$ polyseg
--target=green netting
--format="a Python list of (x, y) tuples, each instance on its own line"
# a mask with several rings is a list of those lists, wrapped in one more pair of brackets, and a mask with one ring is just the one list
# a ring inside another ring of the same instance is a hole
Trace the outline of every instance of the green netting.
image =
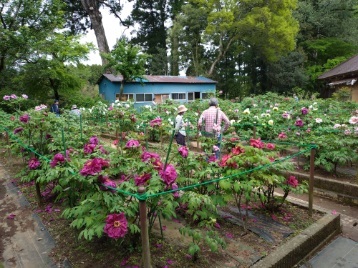
[[(236, 178), (249, 173), (263, 169), (268, 168), (274, 165), (288, 160), (297, 156), (305, 153), (313, 149), (317, 149), (317, 146), (313, 144), (300, 144), (300, 147), (307, 147), (306, 149), (285, 157), (277, 159), (273, 162), (269, 164), (256, 167), (255, 168), (236, 173), (231, 175), (214, 179), (199, 183), (186, 186), (173, 190), (169, 190), (152, 194), (142, 193), (144, 194), (134, 193), (129, 192), (119, 189), (104, 185), (107, 188), (117, 192), (118, 193), (134, 197), (141, 201), (144, 201), (150, 198), (172, 193), (182, 191), (193, 189), (201, 186), (210, 184), (229, 179)], [(3, 128), (13, 140), (17, 141), (19, 144), (27, 150), (32, 152), (37, 155), (41, 158), (49, 162), (50, 160), (37, 152), (34, 149), (24, 145), (22, 141), (10, 133), (7, 128)], [(166, 166), (170, 151), (172, 142), (173, 141), (174, 131), (173, 132), (171, 138), (166, 160), (164, 165)], [(289, 145), (298, 145), (293, 143), (287, 142), (275, 141), (271, 142)], [(75, 172), (71, 172), (71, 174), (75, 175)]]

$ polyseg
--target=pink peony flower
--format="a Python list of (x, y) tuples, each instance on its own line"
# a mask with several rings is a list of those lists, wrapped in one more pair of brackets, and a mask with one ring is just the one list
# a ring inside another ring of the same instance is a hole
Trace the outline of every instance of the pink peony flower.
[(161, 126), (162, 122), (162, 119), (158, 117), (159, 118), (156, 118), (151, 121), (150, 122), (150, 126), (152, 127), (157, 126)]
[(97, 145), (99, 141), (97, 137), (98, 136), (93, 136), (89, 139), (89, 143), (91, 144), (93, 144)]
[(88, 143), (90, 144), (85, 144), (84, 147), (84, 153), (87, 154), (91, 154), (93, 153), (96, 146), (96, 144)]
[(144, 151), (141, 156), (142, 162), (148, 162), (148, 161), (153, 159), (154, 160), (160, 160), (160, 156), (158, 154), (149, 152), (148, 151)]
[(216, 161), (216, 157), (215, 154), (213, 154), (209, 156), (208, 160), (209, 164), (211, 162), (215, 162)]
[(26, 94), (22, 94), (22, 98), (27, 99), (28, 99), (28, 96)]
[[(176, 198), (180, 197), (180, 195), (179, 191), (177, 191), (173, 193), (173, 196)], [(177, 190), (178, 188), (178, 187), (177, 183), (173, 183), (172, 186), (172, 190)]]
[(182, 147), (178, 148), (178, 151), (180, 155), (184, 158), (186, 158), (188, 155), (188, 148), (185, 146), (180, 146)]
[(266, 148), (270, 150), (274, 150), (275, 148), (275, 144), (269, 143), (267, 143), (266, 146)]
[(65, 162), (65, 158), (61, 153), (57, 153), (59, 154), (56, 154), (50, 163), (50, 165), (53, 169), (58, 163), (58, 162), (62, 163)]
[(304, 106), (301, 110), (302, 115), (304, 115), (308, 114), (309, 110), (309, 109), (305, 107)]
[(80, 172), (81, 175), (86, 176), (91, 175), (95, 175), (101, 171), (104, 168), (109, 166), (109, 162), (108, 161), (101, 158), (95, 158), (87, 161), (86, 162), (84, 165), (84, 166)]
[(106, 220), (106, 224), (104, 227), (104, 233), (105, 233), (111, 238), (116, 239), (124, 237), (127, 233), (128, 231), (128, 227), (127, 229), (128, 224), (127, 220), (123, 212), (119, 214), (111, 214), (107, 216)]
[(151, 175), (150, 173), (146, 173), (141, 176), (135, 175), (134, 177), (135, 185), (137, 186), (144, 185), (147, 181), (151, 179)]
[(126, 143), (125, 148), (138, 148), (140, 145), (139, 141), (137, 140), (130, 140)]
[(255, 148), (260, 148), (258, 149), (264, 148), (265, 145), (264, 144), (260, 139), (250, 139), (250, 145)]
[(358, 124), (358, 116), (353, 116), (349, 119), (349, 123), (352, 124)]
[(287, 137), (287, 135), (283, 132), (281, 132), (278, 136), (279, 139), (286, 139)]
[(297, 121), (296, 119), (295, 126), (302, 127), (304, 124), (302, 120), (300, 119), (298, 119)]
[(116, 183), (114, 181), (110, 180), (108, 176), (105, 176), (101, 175), (99, 176), (98, 177), (98, 182), (102, 184), (100, 187), (100, 189), (106, 191), (104, 190), (109, 190), (113, 192), (115, 192), (116, 191), (107, 187), (115, 188), (117, 187)]
[(38, 168), (39, 167), (41, 163), (40, 162), (37, 158), (33, 158), (29, 160), (28, 165), (29, 169), (33, 170)]
[(289, 176), (289, 177), (286, 182), (288, 185), (294, 188), (296, 188), (298, 185), (298, 181), (295, 176)]
[(23, 131), (23, 128), (21, 127), (19, 127), (13, 130), (15, 131), (12, 133), (16, 134), (19, 133)]
[(242, 153), (244, 153), (244, 149), (239, 146), (237, 146), (231, 149), (233, 150), (231, 151), (233, 155), (238, 155)]
[(17, 96), (15, 94), (11, 94), (10, 98), (11, 97), (13, 99), (17, 99)]
[(165, 169), (159, 171), (159, 174), (162, 179), (167, 186), (168, 186), (175, 182), (175, 181), (177, 177), (177, 173), (173, 165), (169, 164), (168, 164)]
[(3, 100), (10, 100), (12, 98), (8, 95), (5, 95), (3, 98)]
[(28, 122), (30, 118), (28, 114), (23, 114), (25, 115), (20, 116), (19, 120), (24, 123), (28, 123)]

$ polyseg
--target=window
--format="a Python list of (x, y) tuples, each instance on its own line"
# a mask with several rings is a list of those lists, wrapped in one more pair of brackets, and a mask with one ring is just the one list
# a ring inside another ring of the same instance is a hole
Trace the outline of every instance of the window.
[(122, 98), (120, 100), (119, 98), (120, 94), (118, 92), (116, 95), (116, 100), (125, 101), (134, 100), (134, 94), (122, 94)]
[(139, 102), (151, 102), (153, 99), (153, 95), (151, 94), (136, 94), (136, 101)]
[(194, 99), (194, 92), (189, 92), (188, 95), (188, 99), (189, 101), (193, 101)]
[(172, 93), (172, 99), (175, 100), (185, 100), (186, 98), (186, 94), (184, 93)]
[(210, 93), (202, 93), (202, 99), (208, 99), (210, 95), (208, 94)]

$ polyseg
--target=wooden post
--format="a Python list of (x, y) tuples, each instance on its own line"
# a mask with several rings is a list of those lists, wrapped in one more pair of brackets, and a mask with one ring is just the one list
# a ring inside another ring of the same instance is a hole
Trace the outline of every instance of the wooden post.
[(256, 139), (256, 126), (253, 126), (253, 139)]
[(313, 204), (313, 198), (314, 180), (314, 173), (315, 165), (314, 167), (315, 149), (313, 148), (311, 148), (310, 161), (310, 169), (309, 186), (309, 216), (312, 216)]
[[(142, 259), (143, 267), (146, 268), (151, 268), (150, 248), (149, 245), (149, 235), (148, 231), (147, 216), (146, 201), (144, 200), (139, 200), (139, 204), (140, 222), (141, 235), (142, 245)], [(139, 187), (138, 188), (138, 193), (141, 194), (141, 195), (145, 193), (145, 187), (141, 186)]]

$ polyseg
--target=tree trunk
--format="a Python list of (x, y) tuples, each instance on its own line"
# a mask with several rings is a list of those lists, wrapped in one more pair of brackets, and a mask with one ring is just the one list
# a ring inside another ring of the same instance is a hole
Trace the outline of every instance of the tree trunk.
[[(82, 5), (85, 10), (89, 15), (91, 21), (92, 27), (95, 33), (100, 54), (102, 53), (109, 53), (109, 48), (104, 29), (102, 21), (102, 16), (100, 11), (99, 10), (99, 4), (97, 0), (81, 0)], [(100, 55), (102, 60), (102, 65), (106, 65), (107, 61), (102, 55)]]

